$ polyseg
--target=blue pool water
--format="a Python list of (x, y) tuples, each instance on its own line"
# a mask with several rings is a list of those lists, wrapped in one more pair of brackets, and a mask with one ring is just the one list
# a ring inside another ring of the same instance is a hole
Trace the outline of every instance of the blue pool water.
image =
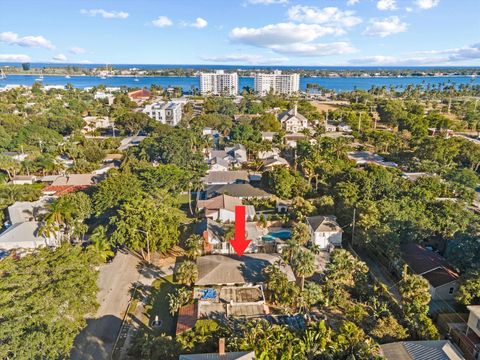
[(261, 238), (265, 241), (273, 241), (277, 238), (284, 240), (289, 239), (291, 236), (291, 231), (289, 230), (279, 230), (281, 231), (271, 232)]

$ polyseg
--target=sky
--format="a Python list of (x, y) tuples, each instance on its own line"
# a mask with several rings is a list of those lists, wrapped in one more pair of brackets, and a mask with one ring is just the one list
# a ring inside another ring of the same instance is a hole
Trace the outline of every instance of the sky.
[(42, 62), (120, 64), (203, 64), (345, 66), (428, 66), (432, 65), (469, 66), (480, 66), (480, 0), (105, 0), (0, 0), (0, 62)]

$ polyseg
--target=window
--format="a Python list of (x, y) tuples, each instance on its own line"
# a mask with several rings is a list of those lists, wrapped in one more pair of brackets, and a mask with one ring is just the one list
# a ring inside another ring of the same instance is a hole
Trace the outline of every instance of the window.
[(477, 319), (476, 329), (477, 328), (479, 331), (480, 329), (480, 319)]
[(449, 290), (449, 294), (453, 294), (454, 290), (454, 289), (452, 286)]

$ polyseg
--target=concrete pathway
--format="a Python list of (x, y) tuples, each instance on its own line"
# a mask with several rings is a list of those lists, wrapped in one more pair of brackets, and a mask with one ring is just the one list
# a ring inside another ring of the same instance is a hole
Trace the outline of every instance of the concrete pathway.
[(138, 268), (140, 264), (140, 260), (132, 254), (119, 252), (115, 258), (111, 263), (101, 266), (98, 281), (98, 285), (100, 290), (97, 296), (97, 300), (100, 305), (94, 318), (87, 319), (87, 326), (75, 339), (71, 354), (71, 360), (92, 360), (109, 359), (114, 344), (124, 316), (130, 297), (130, 291), (140, 276)]

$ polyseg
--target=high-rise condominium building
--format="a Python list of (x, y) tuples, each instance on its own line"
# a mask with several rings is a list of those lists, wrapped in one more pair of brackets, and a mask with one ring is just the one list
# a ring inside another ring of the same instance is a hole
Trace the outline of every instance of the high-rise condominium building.
[(217, 70), (212, 73), (200, 73), (200, 88), (201, 94), (206, 95), (210, 94), (217, 95), (238, 95), (238, 77), (237, 73), (226, 73), (222, 70)]
[(254, 84), (255, 91), (260, 95), (265, 95), (271, 91), (276, 94), (283, 94), (290, 95), (294, 93), (299, 91), (300, 79), (299, 74), (283, 74), (278, 69), (271, 74), (259, 73), (256, 74)]

